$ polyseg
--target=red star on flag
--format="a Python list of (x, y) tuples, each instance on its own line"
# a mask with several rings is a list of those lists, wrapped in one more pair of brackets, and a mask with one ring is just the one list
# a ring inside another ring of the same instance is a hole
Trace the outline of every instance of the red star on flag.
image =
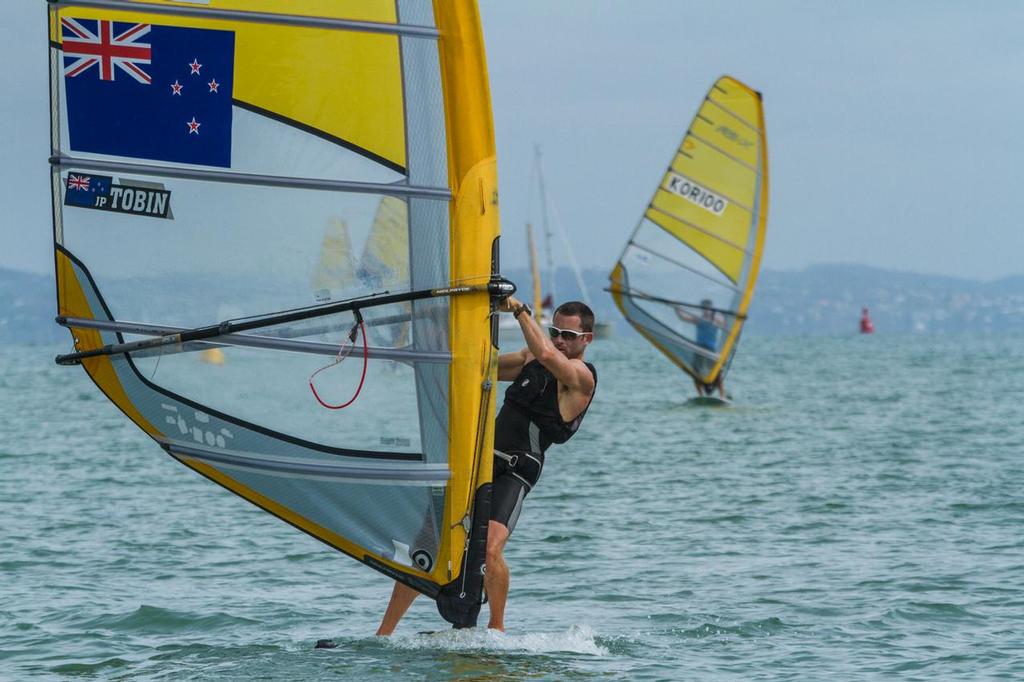
[(174, 84), (171, 85), (172, 91), (172, 95), (176, 95), (181, 96), (183, 86), (179, 83), (177, 79)]
[(220, 84), (214, 79), (213, 79), (208, 85), (210, 89), (210, 92), (214, 93), (218, 92), (218, 88)]
[(189, 75), (196, 74), (200, 74), (200, 70), (202, 66), (199, 62), (197, 58), (195, 58), (192, 63), (188, 64), (191, 68), (191, 74)]
[(201, 124), (195, 120), (194, 116), (191, 121), (187, 123), (189, 130), (189, 134), (194, 134), (199, 135), (199, 128)]

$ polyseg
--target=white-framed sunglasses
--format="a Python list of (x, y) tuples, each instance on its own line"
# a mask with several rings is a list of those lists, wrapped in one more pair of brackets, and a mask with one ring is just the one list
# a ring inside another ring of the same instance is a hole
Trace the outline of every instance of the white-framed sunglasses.
[(574, 341), (587, 334), (591, 334), (593, 332), (583, 332), (567, 329), (562, 329), (552, 325), (546, 327), (551, 338), (552, 339), (556, 339), (560, 336), (567, 341)]

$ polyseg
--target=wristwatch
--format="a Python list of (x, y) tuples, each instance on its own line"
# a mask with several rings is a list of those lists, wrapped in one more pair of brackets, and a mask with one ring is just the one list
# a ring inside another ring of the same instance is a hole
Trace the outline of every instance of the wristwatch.
[(527, 312), (531, 317), (533, 313), (531, 308), (528, 304), (522, 303), (513, 310), (513, 317), (517, 320), (521, 312)]

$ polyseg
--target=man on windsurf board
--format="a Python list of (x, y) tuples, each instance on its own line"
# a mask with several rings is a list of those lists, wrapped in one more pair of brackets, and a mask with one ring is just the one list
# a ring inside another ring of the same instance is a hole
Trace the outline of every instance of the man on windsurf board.
[[(552, 325), (543, 330), (535, 319), (529, 306), (510, 296), (502, 302), (501, 311), (512, 313), (522, 329), (526, 347), (518, 351), (500, 355), (498, 359), (498, 380), (512, 382), (506, 391), (504, 403), (496, 418), (494, 466), (491, 513), (488, 529), (484, 586), (490, 609), (489, 628), (504, 631), (504, 613), (509, 585), (509, 571), (503, 557), (503, 549), (519, 518), (524, 500), (539, 480), (547, 448), (554, 443), (564, 443), (577, 432), (596, 390), (597, 379), (595, 366), (583, 359), (586, 348), (593, 338), (594, 314), (586, 304), (575, 301), (564, 303), (554, 313)], [(419, 592), (397, 581), (376, 635), (390, 635)]]
[[(680, 319), (695, 326), (696, 334), (696, 344), (700, 347), (713, 353), (717, 352), (719, 332), (726, 327), (724, 320), (715, 310), (711, 299), (705, 298), (700, 302), (701, 315), (697, 316), (690, 313), (681, 305), (677, 305), (673, 308)], [(711, 396), (716, 387), (722, 400), (727, 398), (724, 387), (723, 373), (720, 369), (713, 381), (707, 384), (694, 376), (694, 384), (699, 397)], [(710, 357), (694, 353), (694, 369), (700, 376), (715, 363)]]

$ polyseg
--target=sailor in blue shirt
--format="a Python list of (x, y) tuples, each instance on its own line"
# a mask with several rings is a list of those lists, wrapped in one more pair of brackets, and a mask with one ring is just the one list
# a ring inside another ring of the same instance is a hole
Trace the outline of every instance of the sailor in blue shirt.
[[(699, 317), (688, 312), (684, 306), (679, 305), (675, 306), (675, 311), (678, 317), (685, 322), (695, 325), (696, 331), (695, 343), (701, 348), (717, 355), (719, 346), (719, 334), (725, 327), (725, 319), (714, 309), (712, 300), (705, 298), (700, 303), (701, 314)], [(710, 383), (706, 384), (695, 377), (694, 384), (699, 396), (711, 395), (716, 387), (722, 399), (726, 398), (722, 374), (720, 370), (714, 380)], [(694, 353), (694, 360), (693, 367), (699, 377), (705, 374), (713, 365), (716, 360), (711, 356), (703, 354), (698, 351)]]

